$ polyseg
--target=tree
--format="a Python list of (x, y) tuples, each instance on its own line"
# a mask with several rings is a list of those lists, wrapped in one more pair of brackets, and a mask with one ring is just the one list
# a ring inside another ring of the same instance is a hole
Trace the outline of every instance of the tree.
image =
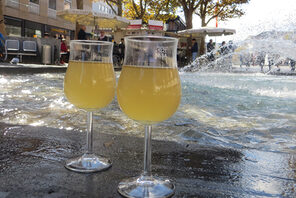
[(216, 18), (217, 16), (220, 20), (224, 21), (230, 18), (241, 17), (244, 13), (244, 12), (240, 6), (249, 2), (249, 0), (217, 0), (219, 1), (213, 0), (201, 0), (200, 3), (199, 9), (197, 9), (195, 13), (201, 18), (201, 26), (204, 27), (208, 25), (210, 21)]
[(3, 0), (0, 0), (0, 32), (4, 35), (2, 36), (6, 36), (7, 35), (4, 21), (3, 8)]
[(143, 19), (144, 21), (146, 13), (148, 16), (147, 10), (148, 2), (151, 0), (139, 0), (139, 1), (138, 5), (135, 1), (136, 0), (128, 0), (126, 4), (125, 5), (125, 10), (124, 14), (127, 18), (134, 19)]
[[(185, 18), (186, 25), (186, 29), (191, 29), (193, 27), (192, 22), (193, 15), (195, 11), (199, 6), (200, 4), (200, 0), (176, 0), (183, 9)], [(191, 39), (192, 38), (188, 38), (187, 41), (187, 55), (191, 56), (190, 48), (192, 44)]]
[(176, 17), (176, 11), (178, 6), (178, 2), (175, 0), (152, 0), (149, 5), (148, 11), (150, 14), (150, 19), (156, 20), (167, 21), (168, 19), (172, 19)]
[(106, 5), (109, 5), (114, 13), (116, 13), (116, 11), (114, 7), (114, 5), (117, 6), (118, 10), (117, 8), (118, 13), (117, 14), (118, 16), (122, 16), (123, 12), (123, 5), (125, 0), (106, 0), (104, 1), (108, 4)]
[(137, 1), (133, 0), (126, 0), (125, 7), (124, 16), (130, 19), (141, 19), (145, 22), (146, 22), (150, 19), (155, 20), (159, 20), (166, 21), (166, 20), (175, 16), (175, 13), (178, 6), (176, 0), (141, 0)]
[[(200, 0), (199, 8), (198, 9), (197, 8), (195, 12), (201, 19), (201, 27), (203, 27), (207, 26), (210, 22), (211, 21), (217, 17), (219, 18), (217, 19), (224, 21), (230, 18), (241, 17), (244, 13), (244, 12), (240, 6), (249, 2), (249, 0)], [(201, 42), (200, 50), (201, 54), (205, 54), (205, 37), (202, 37)]]
[(192, 27), (192, 18), (195, 11), (199, 6), (201, 1), (202, 0), (177, 0), (179, 4), (183, 9), (186, 23), (186, 27), (187, 29), (191, 29)]

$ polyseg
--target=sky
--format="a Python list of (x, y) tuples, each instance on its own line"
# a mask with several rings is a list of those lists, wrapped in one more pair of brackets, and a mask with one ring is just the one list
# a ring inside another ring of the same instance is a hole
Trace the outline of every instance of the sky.
[[(242, 6), (246, 14), (240, 18), (234, 19), (230, 19), (225, 22), (219, 21), (218, 26), (236, 29), (237, 32), (235, 36), (228, 36), (221, 39), (226, 40), (242, 40), (246, 38), (250, 35), (256, 35), (264, 31), (273, 30), (296, 30), (296, 0), (252, 0), (247, 4)], [(196, 28), (200, 27), (200, 19), (198, 16), (194, 16), (193, 21), (193, 27)], [(213, 20), (211, 24), (209, 24), (210, 28), (215, 26), (215, 20)]]

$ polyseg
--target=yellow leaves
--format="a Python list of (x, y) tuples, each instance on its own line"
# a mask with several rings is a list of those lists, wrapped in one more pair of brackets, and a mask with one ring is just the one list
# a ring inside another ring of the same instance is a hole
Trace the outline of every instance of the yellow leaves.
[(160, 20), (165, 21), (170, 18), (175, 17), (175, 13), (177, 9), (176, 2), (175, 0), (126, 0), (125, 4), (124, 5), (124, 14), (123, 12), (124, 17), (131, 19), (141, 19), (145, 22), (147, 23), (149, 19), (156, 20)]
[(206, 26), (209, 22), (217, 17), (221, 20), (224, 21), (230, 18), (241, 17), (244, 13), (244, 12), (240, 6), (244, 4), (249, 2), (249, 0), (201, 0), (201, 4), (199, 5), (204, 9), (197, 9), (196, 14), (200, 16), (203, 23), (203, 26)]

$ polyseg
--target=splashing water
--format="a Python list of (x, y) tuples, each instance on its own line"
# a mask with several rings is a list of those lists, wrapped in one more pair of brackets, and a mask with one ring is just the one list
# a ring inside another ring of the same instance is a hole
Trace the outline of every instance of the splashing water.
[[(231, 42), (224, 46), (228, 51), (228, 53), (221, 53), (222, 46), (218, 47), (213, 51), (199, 57), (188, 65), (181, 69), (181, 71), (188, 72), (193, 72), (200, 71), (198, 72), (211, 71), (228, 72), (233, 70), (236, 66), (241, 65), (252, 66), (259, 65), (263, 67), (265, 65), (270, 67), (269, 70), (278, 66), (283, 65), (292, 67), (291, 62), (296, 60), (296, 33), (293, 31), (268, 31), (260, 34), (256, 36), (251, 36), (243, 41), (239, 41), (235, 43)], [(215, 57), (215, 60), (212, 60), (211, 57)], [(295, 69), (295, 63), (294, 64), (294, 71)]]
[[(154, 137), (160, 139), (169, 139), (177, 142), (204, 145), (212, 144), (216, 146), (239, 148), (253, 148), (271, 151), (293, 151), (295, 146), (296, 116), (295, 90), (296, 82), (294, 76), (276, 76), (260, 74), (210, 73), (181, 73), (183, 97), (179, 109), (173, 117), (168, 120), (158, 124), (154, 128)], [(35, 74), (33, 75), (16, 75), (0, 76), (0, 85), (1, 91), (0, 100), (1, 104), (0, 113), (2, 122), (38, 126), (45, 126), (63, 129), (85, 131), (86, 115), (84, 111), (77, 109), (64, 98), (63, 89), (63, 74)], [(94, 125), (95, 130), (107, 133), (125, 134), (143, 136), (143, 127), (127, 118), (120, 110), (115, 99), (108, 107), (96, 113)]]

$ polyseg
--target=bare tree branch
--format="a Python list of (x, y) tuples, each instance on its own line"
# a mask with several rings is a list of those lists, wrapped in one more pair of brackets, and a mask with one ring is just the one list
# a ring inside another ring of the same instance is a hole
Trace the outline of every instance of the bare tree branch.
[[(116, 11), (113, 6), (110, 2), (112, 2), (113, 3), (111, 0), (106, 0), (107, 5), (109, 5), (109, 7), (111, 8), (113, 12), (116, 13)], [(109, 2), (109, 1), (111, 1)]]

